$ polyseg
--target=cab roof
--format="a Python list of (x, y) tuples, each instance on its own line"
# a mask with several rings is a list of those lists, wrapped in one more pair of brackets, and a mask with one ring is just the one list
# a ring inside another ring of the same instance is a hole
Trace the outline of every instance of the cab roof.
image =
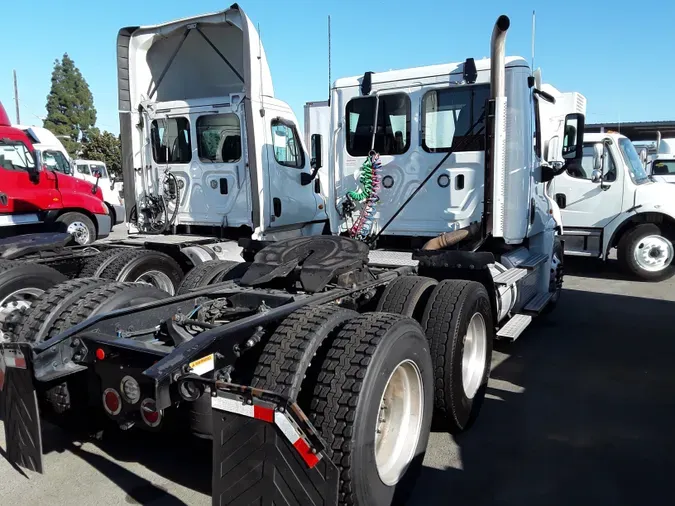
[(11, 127), (11, 123), (5, 109), (4, 108), (1, 102), (0, 104), (0, 126)]

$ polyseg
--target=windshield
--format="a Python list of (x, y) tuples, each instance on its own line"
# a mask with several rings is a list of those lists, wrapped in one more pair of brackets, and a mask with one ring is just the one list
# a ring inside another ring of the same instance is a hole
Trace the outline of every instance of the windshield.
[(649, 180), (638, 154), (632, 142), (627, 138), (620, 138), (618, 142), (624, 160), (630, 171), (631, 178), (635, 184), (643, 183)]
[(101, 164), (90, 164), (92, 175), (96, 175), (97, 171), (99, 173), (101, 178), (106, 178), (108, 177), (105, 166)]
[(20, 141), (10, 141), (12, 140), (0, 143), (0, 166), (8, 170), (27, 170), (30, 168), (35, 168), (35, 162), (32, 154), (24, 143)]

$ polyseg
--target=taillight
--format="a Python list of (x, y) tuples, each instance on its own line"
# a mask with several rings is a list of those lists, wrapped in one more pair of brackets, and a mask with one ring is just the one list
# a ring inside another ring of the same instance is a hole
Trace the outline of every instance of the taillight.
[(103, 392), (103, 401), (104, 407), (107, 413), (114, 416), (119, 414), (121, 410), (122, 405), (122, 401), (119, 393), (115, 389), (109, 388)]
[(155, 401), (146, 397), (141, 404), (140, 410), (142, 419), (148, 426), (153, 427), (157, 427), (161, 423), (162, 417), (162, 412), (157, 410)]

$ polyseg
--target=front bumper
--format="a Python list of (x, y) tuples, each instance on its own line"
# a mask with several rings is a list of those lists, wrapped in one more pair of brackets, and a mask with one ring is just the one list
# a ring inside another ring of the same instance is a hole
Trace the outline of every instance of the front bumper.
[(108, 214), (95, 214), (96, 223), (97, 227), (97, 239), (101, 239), (106, 237), (110, 235), (112, 227), (111, 220), (111, 216)]

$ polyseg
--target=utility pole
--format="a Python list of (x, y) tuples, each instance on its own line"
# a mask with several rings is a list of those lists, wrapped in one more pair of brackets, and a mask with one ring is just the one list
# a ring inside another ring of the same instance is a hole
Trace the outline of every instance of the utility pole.
[(13, 70), (14, 84), (15, 106), (16, 104), (16, 120), (17, 124), (21, 124), (20, 117), (20, 112), (19, 99), (18, 90), (17, 75), (16, 70)]

